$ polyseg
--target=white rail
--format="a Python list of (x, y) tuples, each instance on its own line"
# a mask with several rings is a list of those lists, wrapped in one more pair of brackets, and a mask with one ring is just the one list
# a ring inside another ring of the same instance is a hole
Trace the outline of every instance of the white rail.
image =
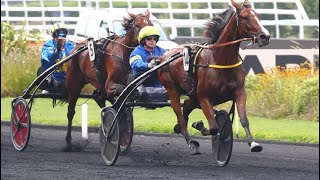
[[(130, 9), (135, 8), (146, 9), (150, 9), (151, 13), (157, 17), (164, 28), (171, 32), (172, 36), (187, 36), (196, 37), (202, 35), (201, 30), (208, 18), (225, 10), (226, 6), (231, 4), (231, 0), (107, 0), (67, 0), (69, 1), (55, 0), (1, 0), (1, 21), (5, 21), (15, 26), (16, 29), (21, 28), (24, 22), (26, 23), (25, 30), (37, 30), (46, 35), (53, 22), (61, 21), (68, 25), (68, 27), (73, 33), (80, 11), (89, 8), (93, 9), (100, 8), (115, 8)], [(319, 19), (310, 20), (301, 3), (300, 0), (250, 0), (253, 7), (258, 13), (262, 15), (262, 25), (269, 27), (274, 27), (273, 38), (284, 38), (284, 32), (279, 31), (282, 26), (296, 27), (300, 28), (298, 38), (305, 39), (305, 32), (304, 28), (308, 26), (315, 27), (319, 27)], [(296, 8), (291, 9), (282, 9), (278, 6), (282, 4), (290, 4)], [(282, 17), (290, 17), (290, 19), (285, 19)], [(268, 8), (262, 7), (267, 5)], [(243, 0), (239, 1), (236, 2), (243, 2)], [(269, 16), (269, 18), (263, 18)]]

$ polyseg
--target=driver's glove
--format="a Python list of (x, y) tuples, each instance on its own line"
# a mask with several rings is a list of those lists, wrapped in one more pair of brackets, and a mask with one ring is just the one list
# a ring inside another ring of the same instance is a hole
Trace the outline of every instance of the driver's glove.
[(157, 66), (158, 64), (155, 59), (152, 59), (148, 64), (148, 68), (151, 69)]

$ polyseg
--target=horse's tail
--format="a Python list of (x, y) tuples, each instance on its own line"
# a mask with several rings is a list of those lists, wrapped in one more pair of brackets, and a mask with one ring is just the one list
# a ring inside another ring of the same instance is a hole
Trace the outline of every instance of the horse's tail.
[(67, 102), (68, 104), (67, 98), (63, 99), (59, 99), (57, 102), (57, 99), (53, 99), (53, 102), (52, 103), (53, 107), (58, 106), (56, 105), (62, 106), (66, 104)]
[(57, 105), (63, 106), (64, 105), (68, 102), (67, 99), (61, 99), (63, 100), (59, 100), (57, 103)]

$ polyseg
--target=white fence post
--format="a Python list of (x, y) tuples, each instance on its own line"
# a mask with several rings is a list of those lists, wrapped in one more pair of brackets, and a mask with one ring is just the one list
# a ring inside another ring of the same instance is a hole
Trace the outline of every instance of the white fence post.
[(82, 139), (87, 140), (88, 138), (88, 123), (87, 108), (87, 104), (84, 104), (80, 107), (82, 107)]

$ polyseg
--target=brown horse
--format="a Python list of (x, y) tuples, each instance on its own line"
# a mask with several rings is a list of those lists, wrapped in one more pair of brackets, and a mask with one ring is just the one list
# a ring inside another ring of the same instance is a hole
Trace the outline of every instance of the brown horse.
[[(158, 71), (160, 80), (168, 92), (172, 107), (177, 117), (177, 124), (174, 129), (176, 133), (181, 133), (185, 138), (193, 154), (199, 154), (199, 143), (190, 139), (187, 128), (188, 117), (194, 108), (201, 108), (208, 122), (209, 130), (201, 125), (201, 129), (197, 128), (204, 135), (216, 135), (218, 131), (218, 125), (215, 119), (215, 114), (216, 110), (212, 107), (231, 100), (236, 102), (237, 108), (240, 118), (241, 123), (246, 132), (248, 142), (252, 152), (258, 152), (262, 150), (261, 146), (255, 142), (250, 132), (248, 119), (246, 113), (246, 92), (244, 86), (245, 78), (246, 74), (239, 57), (239, 49), (241, 41), (251, 39), (261, 47), (268, 44), (270, 36), (268, 31), (262, 26), (258, 15), (251, 7), (248, 1), (246, 0), (242, 6), (231, 0), (232, 4), (236, 10), (230, 7), (218, 16), (210, 20), (206, 25), (204, 35), (210, 45), (206, 46), (202, 46), (202, 50), (196, 58), (194, 66), (195, 69), (193, 73), (189, 73), (184, 70), (182, 57), (174, 61), (167, 66)], [(201, 45), (192, 45), (186, 44), (180, 46), (181, 48), (174, 49), (167, 54), (163, 59), (165, 59), (178, 52), (182, 53), (184, 47), (187, 46), (194, 48)], [(185, 93), (190, 98), (185, 100), (183, 106), (183, 114), (180, 105), (180, 96)], [(193, 123), (194, 128), (201, 122)]]
[[(112, 39), (108, 37), (109, 43), (103, 47), (102, 52), (101, 77), (98, 77), (94, 63), (90, 61), (88, 49), (73, 57), (70, 61), (67, 67), (67, 75), (66, 84), (68, 95), (68, 129), (66, 137), (67, 147), (63, 150), (68, 151), (72, 150), (71, 141), (71, 132), (72, 120), (74, 116), (76, 103), (82, 88), (89, 83), (93, 85), (99, 92), (95, 100), (101, 108), (105, 106), (105, 101), (107, 100), (113, 102), (115, 96), (119, 95), (126, 85), (128, 75), (130, 71), (129, 58), (130, 54), (139, 43), (137, 39), (139, 31), (144, 27), (148, 25), (153, 25), (150, 20), (150, 13), (147, 9), (144, 14), (133, 14), (128, 12), (129, 17), (124, 17), (122, 24), (127, 34), (123, 37), (115, 35)], [(80, 43), (72, 50), (75, 50), (85, 43)]]

